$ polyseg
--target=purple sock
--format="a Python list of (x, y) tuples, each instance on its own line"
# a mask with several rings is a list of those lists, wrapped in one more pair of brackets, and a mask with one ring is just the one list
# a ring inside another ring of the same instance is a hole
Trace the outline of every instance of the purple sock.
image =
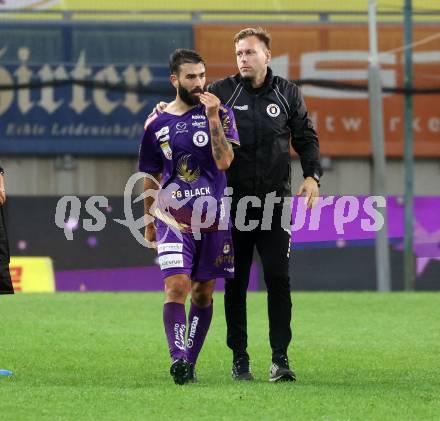
[(163, 320), (169, 348), (170, 355), (173, 360), (184, 358), (186, 357), (185, 341), (186, 325), (186, 319), (185, 306), (182, 304), (172, 302), (164, 304), (163, 315)]
[(212, 319), (213, 309), (213, 304), (205, 308), (199, 308), (191, 302), (189, 317), (189, 323), (188, 330), (189, 328), (187, 343), (187, 361), (191, 363), (195, 364), (206, 337)]

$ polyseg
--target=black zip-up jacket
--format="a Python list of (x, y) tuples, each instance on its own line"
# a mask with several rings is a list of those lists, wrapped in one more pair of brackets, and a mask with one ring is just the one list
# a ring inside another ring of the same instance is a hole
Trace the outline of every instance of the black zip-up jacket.
[(233, 109), (238, 129), (241, 147), (234, 150), (235, 158), (226, 173), (229, 186), (233, 187), (233, 202), (244, 196), (251, 195), (263, 199), (267, 193), (276, 192), (278, 197), (291, 196), (289, 141), (292, 134), (292, 145), (300, 158), (304, 177), (312, 176), (319, 179), (322, 174), (319, 158), (319, 142), (299, 88), (294, 83), (274, 75), (269, 67), (264, 84), (261, 88), (254, 89), (248, 80), (244, 79), (238, 74), (215, 82), (207, 89), (214, 94), (226, 105)]

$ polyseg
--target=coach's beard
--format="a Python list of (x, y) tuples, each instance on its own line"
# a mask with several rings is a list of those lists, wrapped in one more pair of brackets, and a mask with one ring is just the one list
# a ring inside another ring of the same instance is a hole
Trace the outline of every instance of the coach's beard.
[(200, 104), (200, 98), (197, 96), (193, 94), (195, 93), (203, 93), (203, 90), (197, 88), (190, 92), (181, 85), (179, 83), (178, 88), (178, 92), (180, 99), (184, 102), (189, 106), (194, 106)]
[(251, 76), (244, 74), (246, 75), (241, 75), (242, 80), (250, 82), (254, 80), (256, 78), (252, 76)]
[(255, 80), (256, 79), (255, 76), (247, 75), (249, 74), (244, 74), (244, 75), (240, 73), (242, 81), (246, 83), (252, 84)]

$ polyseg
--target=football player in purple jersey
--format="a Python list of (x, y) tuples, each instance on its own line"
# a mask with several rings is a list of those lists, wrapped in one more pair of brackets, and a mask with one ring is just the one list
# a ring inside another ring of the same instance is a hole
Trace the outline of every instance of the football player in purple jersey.
[[(211, 322), (213, 309), (213, 294), (216, 278), (234, 277), (234, 259), (230, 229), (228, 203), (225, 199), (226, 179), (224, 171), (228, 169), (234, 157), (232, 145), (239, 146), (238, 134), (232, 110), (221, 104), (216, 96), (205, 91), (205, 65), (203, 59), (193, 50), (178, 49), (170, 57), (170, 80), (176, 91), (176, 98), (160, 113), (155, 113), (148, 119), (139, 154), (139, 169), (147, 174), (144, 183), (145, 197), (144, 201), (146, 218), (145, 239), (157, 246), (159, 264), (164, 278), (165, 290), (165, 302), (163, 310), (163, 320), (172, 362), (170, 372), (176, 384), (182, 384), (196, 380), (195, 365)], [(187, 324), (185, 305), (188, 294), (192, 295)]]

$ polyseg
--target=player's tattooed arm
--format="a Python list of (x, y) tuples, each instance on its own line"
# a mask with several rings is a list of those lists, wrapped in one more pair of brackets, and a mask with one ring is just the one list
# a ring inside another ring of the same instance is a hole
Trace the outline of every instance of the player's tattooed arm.
[(218, 169), (223, 170), (228, 169), (234, 157), (234, 153), (231, 146), (229, 142), (227, 142), (223, 128), (219, 118), (215, 120), (209, 120), (211, 139), (212, 153)]
[(208, 92), (205, 92), (200, 95), (200, 100), (205, 106), (210, 128), (212, 152), (216, 165), (219, 170), (227, 170), (231, 164), (234, 157), (234, 153), (231, 145), (227, 142), (223, 128), (220, 119), (219, 114), (220, 100), (214, 95)]
[(146, 241), (153, 243), (156, 241), (156, 232), (154, 224), (154, 209), (160, 184), (161, 174), (157, 173), (147, 175), (144, 179), (144, 209), (145, 227), (145, 231), (144, 236)]

